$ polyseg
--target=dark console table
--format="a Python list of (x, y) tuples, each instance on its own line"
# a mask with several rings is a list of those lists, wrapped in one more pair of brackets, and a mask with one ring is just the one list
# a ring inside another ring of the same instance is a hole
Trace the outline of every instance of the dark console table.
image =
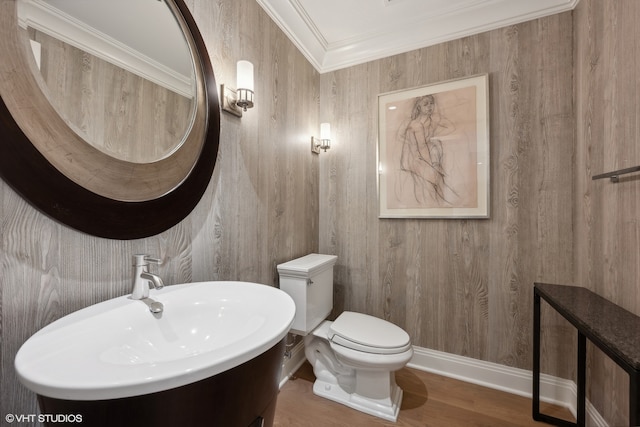
[[(628, 373), (630, 377), (629, 386), (629, 426), (640, 425), (639, 385), (640, 373), (640, 318), (626, 310), (585, 288), (572, 286), (535, 283), (534, 288), (533, 396), (533, 419), (558, 426), (585, 426), (586, 340), (587, 338)], [(570, 422), (540, 413), (540, 312), (541, 298), (568, 320), (578, 330), (577, 385), (577, 423)]]

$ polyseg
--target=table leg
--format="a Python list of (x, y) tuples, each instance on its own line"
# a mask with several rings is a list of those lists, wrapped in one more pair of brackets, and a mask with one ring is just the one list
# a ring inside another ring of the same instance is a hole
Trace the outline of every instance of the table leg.
[[(533, 359), (533, 382), (532, 405), (532, 411), (533, 419), (557, 426), (564, 427), (576, 427), (578, 424), (548, 415), (540, 413), (540, 391), (541, 363), (540, 359), (541, 353), (541, 297), (534, 288), (534, 303)], [(584, 388), (584, 373), (582, 383)], [(584, 426), (584, 414), (583, 417), (583, 422), (582, 426)]]
[(585, 413), (586, 415), (586, 337), (580, 332), (578, 332), (578, 358), (577, 363), (578, 367), (577, 376), (577, 426), (585, 426), (586, 420)]
[(533, 385), (532, 408), (532, 412), (534, 420), (541, 421), (540, 412), (540, 311), (541, 299), (539, 294), (534, 291), (534, 318), (533, 355)]
[(638, 380), (640, 379), (640, 372), (631, 372), (629, 378), (630, 385), (629, 392), (629, 426), (634, 427), (640, 425), (640, 411), (639, 398), (640, 400)]

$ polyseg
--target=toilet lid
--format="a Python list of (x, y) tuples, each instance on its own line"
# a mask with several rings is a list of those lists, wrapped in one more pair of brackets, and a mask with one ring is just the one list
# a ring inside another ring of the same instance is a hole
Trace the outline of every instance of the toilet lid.
[(343, 312), (331, 325), (328, 335), (329, 340), (336, 344), (356, 350), (372, 353), (383, 354), (394, 354), (403, 352), (411, 348), (410, 337), (403, 329), (387, 321), (375, 317), (360, 313), (350, 312)]

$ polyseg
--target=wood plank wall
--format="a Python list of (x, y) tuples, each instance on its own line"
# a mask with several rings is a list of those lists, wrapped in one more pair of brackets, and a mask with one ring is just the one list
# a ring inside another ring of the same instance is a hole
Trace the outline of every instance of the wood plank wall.
[[(572, 13), (564, 13), (418, 50), (321, 75), (320, 121), (331, 121), (335, 141), (330, 151), (322, 155), (320, 166), (320, 251), (338, 255), (336, 282), (338, 307), (380, 316), (404, 327), (419, 346), (531, 370), (532, 288), (535, 281), (573, 283), (573, 136)], [(377, 94), (483, 73), (490, 74), (491, 216), (490, 220), (378, 219), (376, 179)], [(573, 361), (559, 356), (571, 350), (570, 327), (547, 312), (544, 320), (554, 325), (545, 338), (544, 368), (551, 373), (571, 378)]]
[[(633, 0), (582, 0), (574, 12), (576, 99), (576, 188), (574, 200), (576, 206), (574, 223), (576, 280), (598, 293), (640, 316), (640, 225), (639, 212), (640, 174), (633, 174), (621, 178), (617, 185), (607, 180), (592, 181), (590, 176), (640, 164), (640, 70), (638, 64), (640, 56), (640, 32), (637, 23), (640, 18), (640, 3)], [(588, 363), (588, 397), (611, 426), (628, 425), (628, 375), (598, 351), (592, 348)]]
[(36, 414), (36, 396), (18, 383), (13, 367), (13, 360), (19, 347), (30, 335), (57, 318), (88, 305), (131, 292), (131, 256), (137, 252), (161, 256), (165, 263), (156, 270), (168, 284), (205, 280), (248, 280), (273, 285), (277, 283), (276, 264), (318, 250), (318, 158), (311, 155), (309, 137), (317, 132), (319, 104), (319, 75), (254, 0), (191, 0), (186, 3), (192, 12), (205, 41), (219, 83), (235, 83), (235, 64), (240, 58), (254, 62), (256, 74), (256, 106), (241, 119), (223, 114), (219, 157), (209, 189), (192, 214), (175, 227), (157, 236), (133, 241), (116, 241), (91, 237), (58, 224), (32, 208), (0, 180), (0, 413), (3, 426), (5, 413)]

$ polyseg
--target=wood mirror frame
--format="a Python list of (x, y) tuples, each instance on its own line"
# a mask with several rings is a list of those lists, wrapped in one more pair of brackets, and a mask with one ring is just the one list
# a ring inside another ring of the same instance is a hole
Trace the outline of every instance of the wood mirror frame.
[(114, 239), (137, 239), (157, 234), (175, 225), (187, 216), (200, 200), (210, 181), (217, 156), (220, 132), (220, 114), (217, 88), (212, 68), (204, 42), (188, 9), (182, 0), (166, 0), (182, 28), (194, 61), (197, 84), (197, 102), (194, 125), (180, 148), (166, 158), (153, 163), (137, 164), (115, 159), (92, 147), (76, 134), (55, 111), (40, 88), (33, 72), (34, 59), (26, 54), (28, 41), (19, 37), (16, 0), (0, 0), (0, 177), (33, 206), (54, 219), (75, 229), (95, 236)]

